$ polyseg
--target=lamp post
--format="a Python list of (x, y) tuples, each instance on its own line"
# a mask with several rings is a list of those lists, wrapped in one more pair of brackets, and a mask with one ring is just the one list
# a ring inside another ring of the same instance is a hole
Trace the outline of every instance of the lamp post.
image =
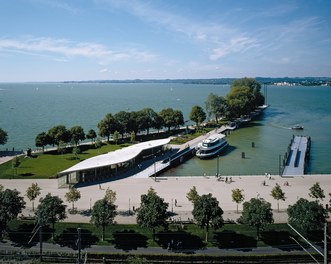
[(217, 178), (219, 175), (219, 154), (217, 157)]
[(131, 214), (130, 209), (130, 197), (129, 200), (129, 216)]
[(154, 154), (154, 179), (156, 182), (156, 157)]
[(279, 176), (282, 176), (281, 167), (281, 159), (282, 155), (279, 155)]

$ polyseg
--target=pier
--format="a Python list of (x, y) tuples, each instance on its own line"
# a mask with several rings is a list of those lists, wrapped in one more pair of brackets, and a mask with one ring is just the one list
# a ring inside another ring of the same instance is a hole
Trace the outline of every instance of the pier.
[(310, 137), (302, 136), (293, 136), (287, 152), (285, 154), (283, 162), (283, 166), (284, 168), (282, 176), (291, 176), (304, 175), (305, 173), (305, 168), (307, 163), (309, 159), (310, 148), (310, 144), (311, 140)]

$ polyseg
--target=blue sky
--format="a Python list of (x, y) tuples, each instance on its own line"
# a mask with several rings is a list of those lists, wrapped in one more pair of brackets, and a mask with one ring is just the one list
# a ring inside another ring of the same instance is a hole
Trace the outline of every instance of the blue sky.
[(197, 78), (248, 77), (278, 77), (331, 76), (331, 0), (325, 0), (235, 0), (147, 0), (143, 1), (127, 0), (0, 0), (0, 82), (90, 80), (156, 79)]

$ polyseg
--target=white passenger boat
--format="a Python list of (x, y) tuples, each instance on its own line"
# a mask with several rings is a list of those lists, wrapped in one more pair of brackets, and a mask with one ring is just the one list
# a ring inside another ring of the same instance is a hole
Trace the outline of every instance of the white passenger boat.
[(214, 134), (209, 137), (201, 142), (198, 146), (198, 149), (195, 155), (202, 159), (212, 158), (214, 156), (218, 154), (225, 149), (228, 145), (228, 143), (225, 138), (225, 135), (221, 134)]

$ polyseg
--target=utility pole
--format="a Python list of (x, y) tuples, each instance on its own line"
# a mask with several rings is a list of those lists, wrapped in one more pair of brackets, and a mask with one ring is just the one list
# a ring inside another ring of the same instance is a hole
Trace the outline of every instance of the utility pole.
[(81, 264), (81, 228), (77, 228), (78, 235), (77, 244), (78, 253), (77, 262), (79, 264)]
[(43, 247), (42, 242), (43, 244), (43, 238), (42, 234), (43, 230), (42, 231), (43, 225), (43, 220), (41, 214), (38, 217), (38, 222), (32, 232), (32, 235), (29, 241), (28, 240), (28, 244), (30, 244), (36, 235), (39, 230), (39, 238), (40, 250), (39, 261), (42, 262), (42, 253)]
[(40, 216), (39, 223), (40, 227), (39, 228), (39, 234), (40, 250), (40, 258), (39, 256), (40, 262), (42, 262), (42, 258), (43, 244), (43, 238), (42, 234), (43, 230), (42, 231), (43, 227), (43, 221), (41, 217)]
[(327, 258), (328, 253), (327, 240), (328, 239), (327, 232), (327, 223), (328, 222), (324, 223), (324, 264), (327, 264), (328, 263)]

